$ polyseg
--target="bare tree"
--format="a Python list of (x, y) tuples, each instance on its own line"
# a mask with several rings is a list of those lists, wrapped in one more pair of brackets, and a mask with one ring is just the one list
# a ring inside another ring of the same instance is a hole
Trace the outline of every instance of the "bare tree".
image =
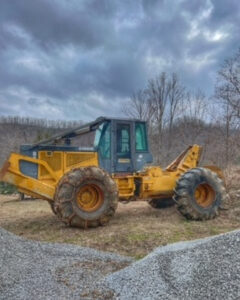
[(170, 91), (170, 87), (166, 73), (162, 72), (160, 75), (153, 79), (149, 80), (147, 88), (146, 87), (146, 92), (148, 96), (148, 102), (154, 112), (152, 125), (153, 127), (153, 132), (155, 132), (154, 138), (155, 142), (156, 150), (156, 159), (158, 164), (161, 159), (162, 148), (163, 142), (163, 132), (166, 118), (165, 117), (166, 107), (169, 100)]
[[(176, 73), (168, 74), (163, 72), (154, 78), (149, 80), (146, 88), (135, 93), (129, 101), (127, 107), (123, 107), (123, 111), (127, 116), (137, 118), (148, 121), (149, 125), (149, 130), (152, 149), (155, 155), (157, 162), (160, 162), (161, 158), (166, 158), (169, 154), (172, 146), (173, 128), (174, 121), (182, 114), (182, 103), (185, 93), (185, 89), (181, 84)], [(164, 135), (168, 137), (164, 141)]]
[(183, 112), (183, 105), (182, 105), (186, 94), (185, 89), (181, 84), (176, 73), (173, 73), (168, 83), (170, 88), (169, 95), (169, 100), (167, 117), (168, 121), (168, 153), (170, 153), (170, 149), (172, 148), (173, 134), (173, 128), (174, 122), (177, 118), (181, 116)]
[(155, 130), (155, 142), (157, 146), (157, 160), (159, 163), (161, 159), (168, 160), (171, 155), (171, 151), (173, 144), (174, 133), (173, 131), (174, 121), (182, 115), (183, 111), (183, 105), (182, 105), (185, 95), (185, 87), (181, 83), (176, 73), (173, 73), (169, 75), (163, 72), (158, 76), (156, 78), (149, 81), (146, 91), (149, 97), (149, 102), (154, 112), (152, 125)]
[(135, 118), (146, 121), (150, 121), (153, 115), (153, 111), (152, 107), (149, 102), (149, 100), (146, 93), (146, 90), (140, 90), (133, 94), (133, 95), (130, 100), (122, 109), (125, 114), (129, 117), (131, 118)]
[(236, 117), (240, 118), (240, 48), (237, 53), (232, 57), (225, 60), (221, 68), (218, 72), (217, 84), (215, 90), (215, 96), (223, 101), (229, 105), (232, 109)]
[(191, 92), (186, 93), (186, 98), (185, 96), (183, 107), (184, 105), (184, 115), (187, 116), (192, 119), (198, 120), (202, 120), (207, 119), (207, 115), (209, 111), (209, 105), (210, 99), (207, 99), (205, 95), (201, 90), (197, 90), (196, 92), (190, 93)]
[(223, 157), (224, 161), (224, 165), (228, 165), (236, 156), (235, 152), (237, 151), (236, 144), (239, 148), (239, 132), (238, 132), (240, 121), (240, 47), (238, 52), (232, 57), (225, 60), (219, 71), (218, 70), (217, 83), (215, 89), (215, 97), (222, 111), (221, 121), (222, 125), (222, 139), (224, 147), (224, 153)]

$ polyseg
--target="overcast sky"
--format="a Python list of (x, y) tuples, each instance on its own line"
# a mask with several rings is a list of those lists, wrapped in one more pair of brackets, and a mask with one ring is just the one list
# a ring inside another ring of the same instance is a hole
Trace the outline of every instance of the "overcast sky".
[(177, 72), (183, 83), (190, 89), (202, 89), (208, 96), (213, 93), (217, 70), (223, 59), (235, 53), (240, 44), (240, 0), (234, 0), (134, 0), (85, 0), (0, 0), (0, 115), (15, 115), (54, 119), (79, 120), (90, 121), (101, 115), (110, 116), (120, 116), (122, 107), (135, 90), (146, 87), (147, 80), (163, 71)]

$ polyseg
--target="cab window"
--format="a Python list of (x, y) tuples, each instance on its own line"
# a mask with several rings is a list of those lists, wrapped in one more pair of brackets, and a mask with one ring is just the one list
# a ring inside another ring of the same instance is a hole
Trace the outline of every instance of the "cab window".
[(94, 145), (95, 147), (98, 151), (100, 156), (105, 159), (110, 159), (111, 155), (111, 139), (110, 124), (111, 123), (107, 122), (100, 125), (96, 132)]
[(146, 127), (145, 123), (140, 122), (136, 122), (135, 126), (135, 130), (136, 146), (136, 151), (139, 152), (143, 152), (148, 150), (147, 147), (147, 140), (146, 131)]
[(130, 125), (128, 124), (117, 124), (117, 151), (118, 157), (126, 158), (130, 158)]

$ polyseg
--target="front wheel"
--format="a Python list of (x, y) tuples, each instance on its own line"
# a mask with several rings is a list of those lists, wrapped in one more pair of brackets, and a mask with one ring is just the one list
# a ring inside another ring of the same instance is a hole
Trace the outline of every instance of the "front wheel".
[(53, 201), (48, 201), (50, 207), (52, 212), (53, 212), (53, 214), (57, 215), (57, 213), (55, 209), (55, 206)]
[(181, 176), (176, 185), (174, 198), (177, 204), (177, 207), (181, 214), (185, 216), (187, 219), (198, 220), (205, 220), (212, 219), (217, 216), (219, 208), (226, 197), (226, 193), (223, 181), (219, 178), (217, 174), (208, 169), (204, 168), (195, 168), (188, 171)]
[(54, 209), (57, 215), (62, 221), (70, 226), (83, 228), (94, 227), (106, 224), (114, 214), (118, 203), (118, 190), (115, 181), (111, 178), (107, 172), (97, 167), (93, 166), (91, 167), (86, 167), (74, 169), (64, 175), (60, 181), (57, 187), (54, 198)]

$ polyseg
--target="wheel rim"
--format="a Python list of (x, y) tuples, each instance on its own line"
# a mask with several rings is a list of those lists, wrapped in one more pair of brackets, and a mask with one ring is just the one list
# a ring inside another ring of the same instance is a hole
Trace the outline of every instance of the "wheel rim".
[(85, 210), (83, 211), (89, 212), (96, 211), (103, 203), (103, 199), (104, 199), (102, 190), (97, 186), (93, 184), (89, 184), (82, 187), (81, 187), (77, 194), (77, 203), (80, 209)]
[(215, 193), (214, 189), (208, 184), (207, 183), (203, 183), (203, 184), (198, 185), (195, 191), (195, 198), (198, 205), (204, 208), (206, 208), (210, 206), (214, 203), (216, 194)]

